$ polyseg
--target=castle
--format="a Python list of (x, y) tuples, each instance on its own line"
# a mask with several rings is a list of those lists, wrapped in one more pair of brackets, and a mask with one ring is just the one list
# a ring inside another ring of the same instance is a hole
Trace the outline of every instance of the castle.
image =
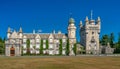
[(82, 23), (82, 21), (80, 21), (80, 44), (84, 46), (85, 46), (86, 52), (86, 54), (99, 54), (100, 52), (100, 48), (99, 50), (100, 46), (99, 41), (100, 30), (100, 26), (101, 20), (100, 22), (100, 17), (98, 17), (98, 19), (96, 21), (91, 18), (89, 21), (88, 17), (86, 17), (84, 26)]
[[(20, 55), (25, 54), (29, 52), (31, 54), (40, 54), (42, 52), (43, 54), (54, 55), (59, 55), (60, 53), (60, 46), (62, 46), (61, 53), (62, 55), (66, 55), (66, 51), (67, 41), (68, 39), (69, 45), (69, 55), (75, 55), (75, 54), (74, 50), (73, 52), (74, 44), (76, 44), (76, 31), (75, 20), (72, 18), (70, 18), (68, 24), (68, 29), (67, 27), (68, 32), (66, 36), (66, 34), (60, 32), (60, 31), (57, 33), (53, 31), (52, 33), (36, 33), (34, 30), (33, 33), (25, 33), (23, 32), (21, 26), (18, 32), (15, 31), (11, 32), (11, 28), (9, 26), (7, 33), (7, 40), (5, 42), (5, 55), (8, 56), (22, 56)], [(85, 25), (82, 24), (82, 21), (80, 21), (80, 44), (85, 47), (86, 51), (86, 54), (91, 54), (91, 53), (95, 54), (99, 54), (100, 52), (99, 38), (100, 30), (100, 17), (98, 17), (98, 19), (96, 21), (92, 19), (90, 21), (87, 16), (85, 20)], [(28, 47), (29, 45), (29, 49), (28, 51)], [(43, 49), (41, 52), (41, 48)]]

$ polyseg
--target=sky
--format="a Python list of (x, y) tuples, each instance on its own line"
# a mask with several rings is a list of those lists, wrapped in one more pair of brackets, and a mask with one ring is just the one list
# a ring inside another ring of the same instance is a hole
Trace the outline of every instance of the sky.
[(19, 28), (22, 27), (24, 33), (32, 33), (35, 28), (36, 33), (38, 30), (42, 30), (41, 33), (51, 33), (54, 29), (56, 32), (61, 31), (63, 32), (61, 33), (67, 33), (68, 21), (70, 17), (73, 17), (75, 20), (75, 24), (77, 28), (76, 33), (77, 38), (78, 42), (80, 40), (79, 33), (79, 24), (82, 19), (83, 23), (85, 21), (85, 17), (88, 16), (90, 20), (90, 14), (92, 9), (93, 11), (93, 19), (97, 19), (98, 16), (100, 16), (101, 20), (101, 31), (100, 36), (104, 35), (105, 34), (109, 34), (112, 32), (113, 32), (117, 40), (118, 33), (120, 32), (120, 0), (0, 0), (0, 36), (3, 38), (7, 36), (7, 31), (8, 27), (12, 27), (10, 28), (17, 30), (15, 31), (19, 31)]

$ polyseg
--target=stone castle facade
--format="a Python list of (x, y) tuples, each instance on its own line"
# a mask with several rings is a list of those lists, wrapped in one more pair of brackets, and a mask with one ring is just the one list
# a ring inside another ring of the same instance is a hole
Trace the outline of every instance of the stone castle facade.
[[(68, 27), (67, 29), (68, 31), (67, 36), (65, 33), (61, 33), (60, 31), (57, 33), (54, 32), (50, 33), (35, 33), (35, 31), (32, 32), (34, 33), (25, 33), (21, 30), (23, 29), (21, 27), (18, 32), (14, 31), (15, 32), (11, 32), (11, 30), (9, 27), (7, 33), (7, 38), (8, 38), (5, 42), (6, 47), (5, 48), (5, 55), (8, 56), (21, 56), (21, 54), (26, 54), (28, 52), (31, 54), (39, 54), (41, 53), (40, 48), (41, 50), (41, 45), (42, 43), (43, 51), (42, 49), (43, 54), (53, 55), (57, 55), (60, 54), (60, 40), (62, 40), (62, 55), (66, 55), (67, 41), (68, 39), (69, 41), (69, 55), (75, 55), (75, 53), (73, 49), (75, 44), (76, 44), (77, 40), (76, 42), (76, 31), (75, 20), (72, 18), (70, 18), (68, 23)], [(101, 48), (99, 42), (99, 38), (101, 26), (101, 21), (99, 16), (97, 19), (98, 20), (93, 20), (91, 17), (90, 21), (87, 16), (84, 23), (84, 25), (81, 20), (80, 23), (80, 32), (79, 30), (80, 34), (80, 45), (86, 48), (85, 49), (86, 54), (100, 54), (102, 50), (99, 48)], [(28, 38), (30, 43), (29, 52), (28, 49), (27, 45), (28, 41), (27, 43)], [(47, 42), (48, 44), (48, 45), (46, 44)]]
[[(66, 34), (60, 32), (60, 31), (57, 33), (55, 33), (55, 31), (51, 33), (35, 33), (35, 31), (32, 32), (34, 33), (25, 33), (23, 32), (21, 26), (18, 32), (15, 31), (15, 29), (12, 33), (11, 30), (11, 29), (9, 26), (7, 33), (7, 40), (5, 42), (5, 55), (8, 56), (21, 56), (22, 54), (26, 54), (28, 52), (31, 54), (39, 54), (41, 53), (40, 49), (41, 47), (41, 43), (42, 45), (43, 51), (42, 49), (43, 54), (53, 55), (57, 55), (61, 53), (59, 52), (60, 46), (60, 40), (62, 40), (62, 55), (66, 55), (66, 49), (67, 39), (69, 39), (69, 55), (75, 55), (73, 51), (74, 44), (76, 43), (76, 29), (75, 22), (73, 18), (70, 18), (69, 20), (68, 31), (68, 35), (64, 35)], [(28, 49), (27, 45), (28, 41), (28, 38), (29, 40), (29, 45), (30, 43), (29, 52)], [(48, 48), (46, 43), (46, 42), (48, 43)]]
[(98, 19), (96, 21), (92, 19), (89, 20), (88, 17), (86, 17), (84, 26), (82, 23), (82, 21), (80, 21), (80, 44), (84, 46), (85, 46), (86, 52), (86, 54), (99, 54), (100, 52), (100, 48), (99, 39), (100, 31), (101, 27), (100, 29), (101, 25), (101, 21), (99, 16)]

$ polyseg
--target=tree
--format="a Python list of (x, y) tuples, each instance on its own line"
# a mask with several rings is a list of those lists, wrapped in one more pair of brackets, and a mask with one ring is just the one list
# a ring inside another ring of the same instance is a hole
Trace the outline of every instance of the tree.
[(27, 39), (26, 43), (27, 45), (27, 53), (29, 56), (30, 52), (30, 39)]
[(109, 41), (109, 36), (107, 35), (103, 35), (100, 41), (101, 45), (106, 46), (107, 46), (107, 44)]
[(75, 56), (76, 54), (76, 52), (77, 46), (75, 42), (73, 49)]
[(46, 41), (46, 49), (50, 48), (49, 47), (49, 43), (47, 39)]
[(66, 50), (66, 55), (69, 55), (69, 39), (67, 39)]
[(40, 54), (43, 54), (43, 40), (41, 38), (40, 50)]
[(0, 54), (4, 54), (5, 52), (5, 39), (2, 39), (0, 36)]
[(118, 35), (118, 42), (115, 43), (115, 48), (114, 53), (120, 53), (120, 32)]
[(114, 44), (114, 33), (111, 33), (109, 39), (110, 46), (113, 48)]
[(118, 36), (118, 40), (117, 45), (118, 43), (118, 48), (120, 48), (120, 32)]
[(59, 49), (59, 54), (62, 55), (62, 39), (59, 40), (60, 44)]

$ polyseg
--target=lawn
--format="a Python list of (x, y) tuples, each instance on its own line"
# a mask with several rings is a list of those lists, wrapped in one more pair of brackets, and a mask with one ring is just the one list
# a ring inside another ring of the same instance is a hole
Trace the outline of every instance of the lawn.
[(109, 57), (101, 56), (103, 57), (92, 56), (88, 56), (84, 57), (86, 56), (69, 57), (63, 57), (59, 56), (61, 57), (57, 56), (59, 57), (53, 56), (49, 57), (0, 57), (0, 69), (120, 69), (120, 57)]

